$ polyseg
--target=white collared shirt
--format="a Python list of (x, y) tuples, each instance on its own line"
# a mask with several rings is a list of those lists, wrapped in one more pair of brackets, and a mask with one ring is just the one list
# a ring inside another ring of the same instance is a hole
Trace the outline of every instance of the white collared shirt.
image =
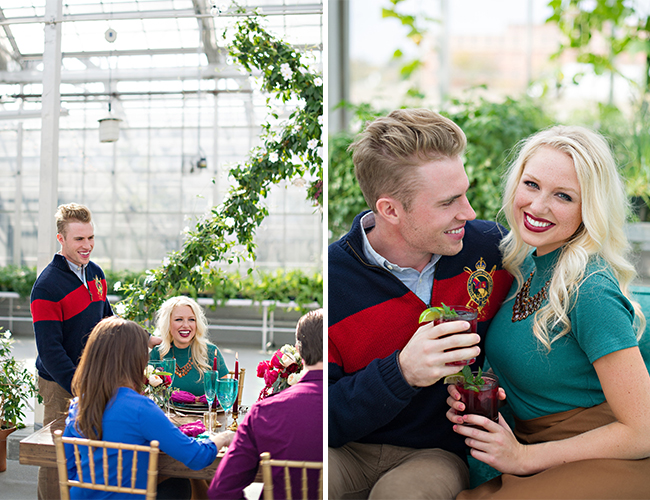
[(71, 261), (66, 258), (67, 264), (68, 262), (69, 267), (80, 279), (87, 289), (88, 287), (85, 274), (85, 269), (87, 265), (82, 265), (80, 266)]
[(440, 259), (441, 255), (433, 254), (430, 261), (421, 272), (409, 267), (403, 268), (389, 261), (374, 250), (369, 241), (365, 230), (374, 227), (375, 223), (375, 217), (372, 211), (362, 217), (360, 222), (363, 236), (363, 248), (366, 259), (371, 263), (387, 269), (401, 281), (426, 304), (430, 305), (434, 274), (437, 261)]

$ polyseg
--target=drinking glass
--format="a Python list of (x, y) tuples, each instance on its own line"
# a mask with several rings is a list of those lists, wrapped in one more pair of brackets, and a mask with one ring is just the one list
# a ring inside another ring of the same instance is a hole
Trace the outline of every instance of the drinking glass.
[(165, 395), (165, 399), (167, 414), (168, 417), (171, 418), (170, 404), (170, 400), (172, 389), (173, 383), (175, 378), (176, 360), (175, 358), (166, 358), (162, 360), (162, 366), (164, 371), (170, 373), (171, 381), (170, 385), (166, 388)]
[(230, 378), (226, 378), (218, 380), (217, 392), (217, 396), (220, 404), (226, 413), (226, 424), (227, 422), (227, 412), (231, 409), (238, 394), (238, 381)]
[(215, 399), (217, 392), (218, 372), (211, 370), (209, 370), (204, 373), (204, 387), (205, 395), (208, 405), (207, 413), (208, 419), (208, 432), (211, 436), (213, 433), (212, 410), (212, 405)]
[[(473, 308), (459, 305), (449, 306), (449, 308), (456, 313), (454, 314), (444, 314), (439, 318), (434, 321), (434, 325), (447, 322), (456, 321), (466, 321), (470, 323), (470, 328), (464, 331), (451, 334), (453, 335), (460, 333), (477, 333), (478, 327), (478, 311)], [(468, 360), (463, 360), (446, 364), (449, 365), (460, 366), (469, 365), (475, 362), (477, 358), (473, 358)], [(439, 338), (444, 338), (444, 336)]]
[[(499, 389), (498, 377), (492, 373), (482, 373), (484, 384), (478, 387), (474, 386), (470, 386), (466, 387), (464, 383), (460, 382), (457, 386), (461, 396), (461, 400), (465, 405), (465, 410), (459, 413), (460, 415), (473, 414), (484, 416), (493, 421), (498, 423), (498, 387)], [(478, 372), (471, 372), (475, 377)]]
[[(148, 397), (154, 401), (159, 408), (164, 409), (165, 403), (165, 389), (163, 388), (161, 393), (155, 388), (148, 386), (150, 388), (148, 393)], [(154, 373), (164, 371), (161, 361), (157, 360), (149, 360), (148, 365), (152, 366), (154, 370)]]

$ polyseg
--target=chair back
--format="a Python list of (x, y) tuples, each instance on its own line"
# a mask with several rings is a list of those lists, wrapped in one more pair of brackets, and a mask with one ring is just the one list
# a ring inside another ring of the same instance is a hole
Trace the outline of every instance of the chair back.
[[(239, 372), (238, 381), (238, 389), (237, 402), (237, 406), (240, 407), (242, 403), (242, 397), (244, 384), (245, 372), (246, 372), (245, 368), (240, 368)], [(230, 378), (234, 378), (234, 370), (231, 370), (226, 377)]]
[[(157, 491), (159, 442), (154, 440), (149, 446), (67, 437), (62, 437), (62, 430), (56, 430), (54, 435), (61, 499), (66, 500), (70, 499), (69, 487), (77, 487), (86, 489), (143, 495), (149, 500), (155, 500)], [(136, 488), (137, 467), (138, 463), (138, 452), (149, 454), (149, 459), (146, 489)], [(67, 463), (64, 444), (69, 444), (73, 446), (78, 480), (72, 480), (68, 479)], [(124, 450), (133, 451), (133, 456), (130, 474), (130, 486), (122, 486), (123, 470), (123, 454)], [(109, 464), (108, 449), (117, 449), (117, 484), (109, 486)], [(90, 477), (84, 477), (81, 459), (80, 447), (86, 447), (88, 452)], [(99, 472), (93, 459), (95, 449), (102, 449), (102, 463)], [(97, 474), (103, 474), (103, 484), (97, 484)]]
[(292, 491), (290, 469), (297, 469), (301, 470), (301, 497), (295, 497), (304, 500), (308, 500), (308, 482), (307, 471), (310, 469), (319, 470), (318, 489), (318, 500), (323, 500), (323, 462), (297, 461), (287, 460), (271, 459), (270, 452), (263, 452), (260, 456), (264, 487), (263, 492), (264, 500), (274, 500), (273, 488), (272, 467), (282, 467), (284, 470), (284, 481), (286, 500), (292, 500), (294, 497)]

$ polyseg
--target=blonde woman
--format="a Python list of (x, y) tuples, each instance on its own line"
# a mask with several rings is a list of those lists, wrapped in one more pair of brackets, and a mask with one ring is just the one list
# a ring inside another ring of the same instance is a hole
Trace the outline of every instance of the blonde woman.
[(166, 358), (176, 358), (176, 370), (173, 386), (178, 389), (200, 396), (204, 394), (203, 381), (203, 375), (205, 371), (213, 369), (215, 357), (217, 362), (217, 370), (220, 378), (228, 374), (228, 368), (220, 351), (216, 346), (208, 341), (207, 334), (207, 321), (202, 309), (196, 301), (186, 296), (176, 296), (166, 300), (159, 309), (156, 316), (156, 330), (153, 334), (162, 338), (162, 342), (151, 351), (150, 360), (160, 360)]
[(448, 418), (454, 423), (454, 430), (464, 437), (473, 457), (504, 473), (473, 490), (463, 492), (456, 498), (581, 499), (647, 498), (650, 482), (650, 376), (637, 342), (645, 328), (645, 318), (627, 290), (636, 273), (627, 258), (629, 247), (624, 232), (627, 203), (624, 186), (606, 141), (598, 134), (585, 128), (558, 126), (535, 134), (524, 143), (518, 158), (507, 173), (503, 208), (512, 232), (500, 244), (504, 265), (516, 278), (509, 296), (490, 325), (485, 343), (486, 357), (499, 378), (515, 418), (514, 434), (501, 416), (498, 424), (478, 415), (457, 415), (465, 409), (454, 386), (450, 386)]

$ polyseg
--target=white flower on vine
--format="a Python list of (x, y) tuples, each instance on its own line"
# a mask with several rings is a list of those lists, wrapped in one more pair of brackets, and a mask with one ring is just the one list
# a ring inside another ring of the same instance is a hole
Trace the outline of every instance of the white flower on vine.
[(148, 274), (144, 282), (144, 284), (145, 286), (150, 284), (155, 281), (156, 278), (154, 274)]
[(144, 300), (145, 298), (144, 294), (140, 294), (138, 298), (140, 299), (138, 300)]
[(269, 154), (269, 160), (272, 162), (277, 162), (279, 158), (278, 153), (274, 152), (273, 152)]
[(189, 226), (185, 226), (181, 232), (181, 234), (188, 234), (190, 230)]
[(114, 291), (118, 291), (121, 288), (122, 284), (120, 281), (117, 281), (114, 285), (113, 289)]
[(301, 177), (293, 180), (292, 183), (293, 185), (301, 188), (306, 186), (307, 185), (307, 181), (303, 178)]
[(235, 221), (234, 218), (230, 217), (227, 217), (225, 220), (225, 222), (226, 226), (231, 227), (232, 227), (235, 225)]
[(322, 86), (323, 82), (322, 78), (318, 77), (314, 79), (314, 85), (319, 87)]
[(126, 306), (123, 302), (119, 302), (113, 306), (113, 308), (118, 316), (123, 316), (126, 311)]
[(169, 266), (170, 262), (171, 262), (169, 258), (168, 257), (164, 257), (162, 264), (164, 268), (165, 267)]
[(201, 271), (201, 266), (199, 265), (197, 265), (192, 268), (192, 271), (196, 273), (200, 273)]
[(318, 124), (322, 126), (323, 124), (323, 115), (319, 115), (317, 119), (318, 123)]
[(289, 80), (292, 77), (293, 73), (288, 63), (282, 63), (280, 67), (280, 71), (285, 80)]
[(307, 145), (309, 149), (313, 149), (317, 148), (319, 141), (316, 139), (310, 139)]

